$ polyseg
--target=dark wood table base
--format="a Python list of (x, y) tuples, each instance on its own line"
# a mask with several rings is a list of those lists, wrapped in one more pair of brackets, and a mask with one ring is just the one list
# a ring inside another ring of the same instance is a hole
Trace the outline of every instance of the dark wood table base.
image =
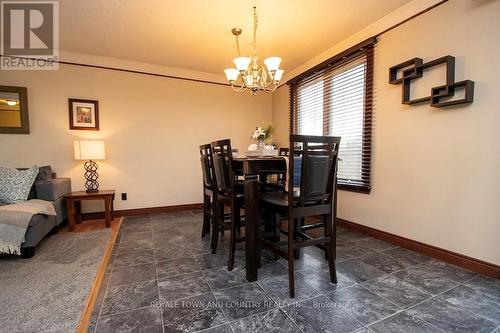
[(249, 282), (258, 281), (258, 268), (260, 264), (260, 256), (258, 236), (259, 234), (259, 212), (258, 203), (259, 199), (258, 186), (258, 174), (267, 172), (286, 171), (286, 160), (282, 157), (246, 157), (244, 158), (236, 158), (233, 160), (235, 164), (235, 170), (243, 170), (244, 180), (245, 210), (245, 221), (246, 227), (245, 231), (246, 243), (246, 277)]

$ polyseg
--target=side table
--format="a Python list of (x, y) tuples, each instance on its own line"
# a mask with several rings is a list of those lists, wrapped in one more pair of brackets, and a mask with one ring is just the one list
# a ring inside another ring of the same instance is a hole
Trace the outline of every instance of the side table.
[(81, 202), (87, 200), (103, 200), (105, 208), (105, 219), (106, 227), (110, 227), (110, 224), (113, 219), (113, 213), (114, 209), (113, 204), (115, 194), (115, 190), (101, 190), (94, 193), (88, 193), (85, 191), (72, 192), (64, 196), (66, 203), (68, 218), (69, 231), (74, 231), (76, 223), (80, 224), (82, 220), (81, 207)]

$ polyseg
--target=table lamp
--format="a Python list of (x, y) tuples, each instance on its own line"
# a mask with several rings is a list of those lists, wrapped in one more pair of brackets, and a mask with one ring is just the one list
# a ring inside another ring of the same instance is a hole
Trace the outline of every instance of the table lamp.
[(74, 142), (74, 156), (75, 160), (87, 160), (84, 164), (85, 173), (84, 175), (86, 180), (85, 185), (87, 193), (93, 193), (98, 192), (99, 184), (97, 180), (98, 179), (98, 175), (97, 171), (98, 167), (97, 163), (93, 160), (101, 160), (105, 159), (105, 146), (104, 141), (100, 140), (78, 140)]

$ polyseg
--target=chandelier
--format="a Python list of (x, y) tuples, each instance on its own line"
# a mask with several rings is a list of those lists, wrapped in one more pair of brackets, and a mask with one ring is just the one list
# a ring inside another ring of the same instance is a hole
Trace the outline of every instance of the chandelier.
[(254, 20), (253, 39), (251, 44), (252, 52), (250, 57), (245, 57), (240, 55), (240, 50), (238, 37), (241, 35), (242, 31), (240, 28), (234, 28), (230, 31), (235, 36), (238, 55), (233, 61), (236, 67), (227, 69), (224, 72), (234, 91), (239, 92), (243, 92), (249, 89), (254, 96), (260, 90), (269, 93), (275, 91), (282, 77), (284, 71), (278, 68), (281, 62), (281, 58), (277, 57), (270, 57), (264, 60), (265, 67), (258, 63), (258, 57), (256, 47), (256, 36), (258, 21), (256, 7), (253, 7), (253, 16)]

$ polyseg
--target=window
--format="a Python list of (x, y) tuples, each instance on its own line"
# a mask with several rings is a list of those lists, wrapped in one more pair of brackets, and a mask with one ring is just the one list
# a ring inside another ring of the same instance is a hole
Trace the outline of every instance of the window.
[(289, 82), (290, 86), (291, 127), (293, 134), (340, 136), (341, 140), (339, 153), (338, 180), (339, 189), (353, 190), (368, 193), (370, 189), (371, 131), (373, 54), (373, 41), (366, 44), (366, 40), (362, 46), (358, 46), (339, 55), (303, 74)]

